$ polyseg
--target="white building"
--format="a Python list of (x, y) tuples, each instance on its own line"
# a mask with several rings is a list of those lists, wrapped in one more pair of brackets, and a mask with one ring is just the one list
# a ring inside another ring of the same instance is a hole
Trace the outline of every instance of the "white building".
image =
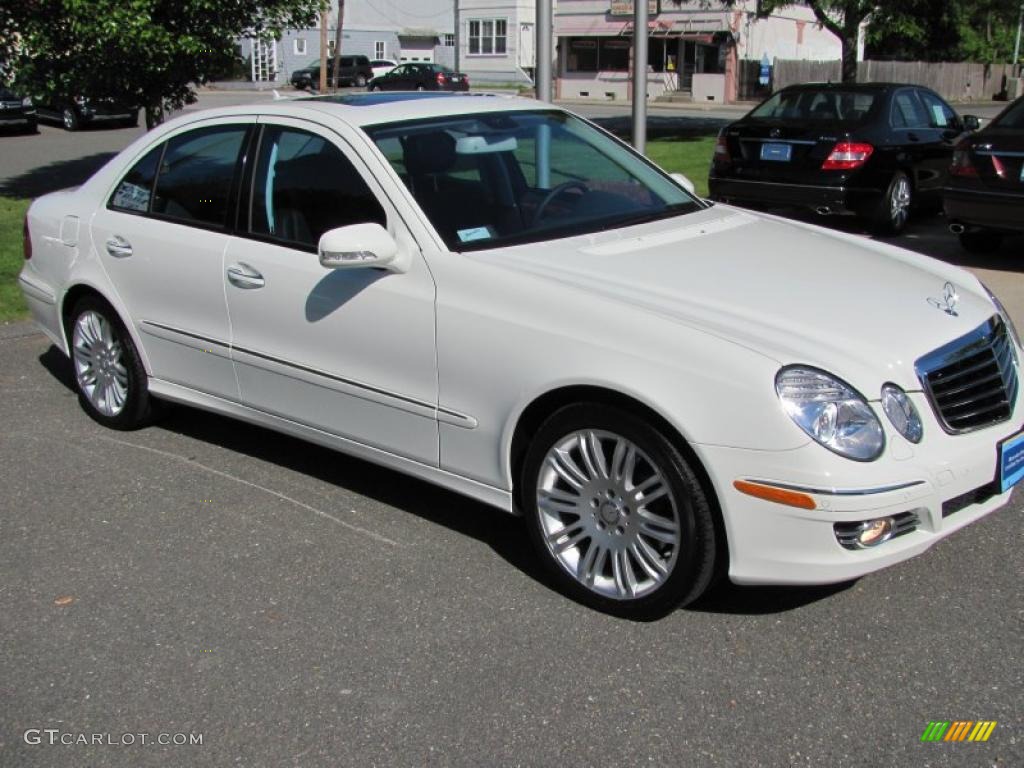
[(536, 12), (534, 0), (459, 0), (460, 29), (458, 69), (468, 75), (472, 84), (500, 83), (516, 83), (531, 84), (535, 65), (535, 21)]

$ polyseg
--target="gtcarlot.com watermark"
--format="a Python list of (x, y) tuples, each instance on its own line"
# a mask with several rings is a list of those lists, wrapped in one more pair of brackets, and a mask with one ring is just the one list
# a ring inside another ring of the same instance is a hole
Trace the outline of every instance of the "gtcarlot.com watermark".
[(204, 733), (166, 733), (130, 732), (116, 733), (112, 732), (92, 733), (66, 731), (52, 728), (31, 728), (24, 731), (23, 740), (28, 745), (104, 746), (194, 746), (203, 744)]

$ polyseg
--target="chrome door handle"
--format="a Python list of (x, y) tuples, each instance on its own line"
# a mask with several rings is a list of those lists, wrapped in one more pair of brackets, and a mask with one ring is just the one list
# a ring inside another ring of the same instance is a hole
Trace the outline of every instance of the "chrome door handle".
[(255, 289), (264, 287), (265, 281), (262, 275), (257, 271), (248, 265), (243, 263), (238, 263), (228, 267), (226, 271), (228, 280), (236, 287), (244, 289)]
[(132, 246), (123, 238), (119, 236), (113, 236), (105, 242), (106, 249), (109, 255), (115, 258), (123, 258), (130, 257), (133, 252)]

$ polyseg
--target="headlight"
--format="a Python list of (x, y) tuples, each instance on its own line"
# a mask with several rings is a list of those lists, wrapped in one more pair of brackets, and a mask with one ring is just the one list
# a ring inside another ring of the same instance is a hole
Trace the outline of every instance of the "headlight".
[(782, 369), (776, 377), (776, 391), (790, 417), (815, 441), (838, 454), (857, 461), (872, 461), (880, 455), (884, 447), (884, 433), (880, 422), (863, 396), (837, 378), (817, 369), (795, 366)]
[(904, 438), (913, 443), (919, 443), (923, 434), (923, 426), (916, 409), (904, 390), (895, 384), (889, 383), (882, 386), (881, 395), (882, 407), (894, 427)]
[(982, 283), (982, 286), (1009, 330), (1012, 338), (1018, 348), (1022, 347), (1020, 338), (1013, 322), (1005, 308), (995, 294)]

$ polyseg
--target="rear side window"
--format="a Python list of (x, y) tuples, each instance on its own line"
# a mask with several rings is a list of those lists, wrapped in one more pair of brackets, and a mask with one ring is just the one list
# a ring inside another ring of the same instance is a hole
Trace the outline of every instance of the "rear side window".
[(1020, 129), (1024, 128), (1024, 100), (1020, 100), (999, 116), (992, 124), (1004, 128), (1013, 128)]
[(222, 227), (227, 223), (228, 203), (241, 149), (247, 132), (247, 125), (231, 125), (205, 128), (179, 135), (169, 140), (159, 170), (151, 211), (172, 219)]
[(132, 167), (117, 186), (108, 203), (109, 207), (118, 210), (139, 213), (148, 213), (159, 161), (164, 148), (162, 144), (149, 152)]
[(373, 222), (386, 225), (386, 215), (381, 205), (355, 168), (336, 146), (322, 137), (301, 130), (267, 125), (261, 138), (253, 184), (249, 230), (254, 234), (291, 244), (315, 247), (323, 233), (333, 228), (359, 223)]

